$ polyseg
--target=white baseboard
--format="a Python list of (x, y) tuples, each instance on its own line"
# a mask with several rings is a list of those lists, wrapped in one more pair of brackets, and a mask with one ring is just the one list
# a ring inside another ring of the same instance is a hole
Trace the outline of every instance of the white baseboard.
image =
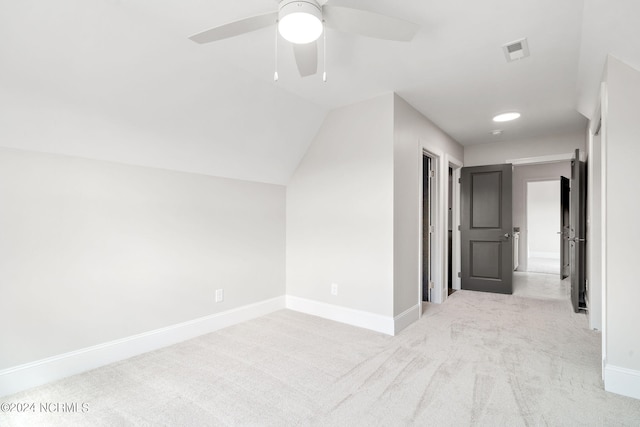
[(292, 310), (359, 327), (383, 333), (389, 335), (394, 335), (395, 329), (393, 318), (372, 313), (348, 308), (293, 296), (286, 296), (286, 308)]
[(6, 369), (0, 371), (0, 396), (12, 394), (53, 381), (161, 348), (274, 312), (285, 308), (285, 297), (281, 296), (212, 315), (113, 341), (89, 347)]
[(609, 365), (605, 365), (604, 378), (605, 390), (614, 393), (638, 399), (640, 399), (640, 371)]
[(418, 305), (413, 306), (394, 318), (394, 331), (395, 335), (413, 323), (419, 320), (420, 316), (421, 304), (416, 304)]

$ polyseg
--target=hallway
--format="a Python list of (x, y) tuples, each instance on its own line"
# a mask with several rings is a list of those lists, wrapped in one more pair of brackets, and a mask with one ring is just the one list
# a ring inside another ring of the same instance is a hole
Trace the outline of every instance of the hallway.
[(559, 274), (549, 274), (543, 273), (521, 272), (515, 271), (513, 277), (513, 295), (521, 297), (540, 299), (545, 299), (564, 300), (569, 301), (571, 285), (570, 278), (563, 279), (562, 281)]

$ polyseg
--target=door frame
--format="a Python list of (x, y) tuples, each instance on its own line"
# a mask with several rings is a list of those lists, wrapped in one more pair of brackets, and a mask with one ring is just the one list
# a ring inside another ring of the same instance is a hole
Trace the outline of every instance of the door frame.
[(606, 82), (601, 82), (599, 98), (587, 132), (587, 210), (591, 212), (598, 207), (594, 205), (594, 188), (592, 180), (596, 178), (593, 173), (591, 158), (594, 148), (594, 143), (593, 139), (599, 128), (600, 134), (600, 241), (600, 248), (601, 260), (589, 258), (589, 246), (597, 243), (591, 225), (587, 230), (587, 251), (588, 255), (587, 278), (591, 290), (593, 283), (589, 267), (589, 262), (600, 262), (600, 292), (593, 292), (590, 296), (590, 304), (600, 309), (589, 310), (589, 328), (601, 329), (601, 347), (602, 379), (605, 379), (605, 368), (607, 361), (608, 332), (607, 325), (607, 253), (606, 249), (607, 229), (607, 153), (606, 146), (608, 135), (608, 125), (607, 121), (608, 113), (608, 90)]
[[(421, 213), (420, 217), (422, 226), (420, 235), (421, 239), (420, 264), (421, 268), (420, 276), (421, 278), (422, 302), (433, 302), (435, 289), (431, 285), (435, 284), (434, 277), (434, 258), (435, 222), (435, 211), (434, 207), (436, 196), (435, 188), (437, 169), (436, 158), (427, 152), (423, 152), (422, 157), (422, 170), (421, 174), (422, 178), (421, 209)], [(425, 269), (425, 229), (424, 231), (425, 216), (428, 216), (428, 225), (434, 230), (427, 234), (427, 242), (429, 246), (428, 253), (428, 258), (426, 265), (428, 265), (427, 280), (427, 289), (428, 295), (425, 299)], [(426, 177), (429, 188), (427, 193), (425, 187), (425, 159), (429, 159), (426, 163), (430, 165), (430, 169), (429, 173), (433, 172), (433, 176)], [(425, 204), (425, 194), (428, 198), (427, 205), (429, 212), (425, 212), (424, 208)]]
[(553, 163), (573, 160), (574, 156), (574, 152), (570, 153), (561, 154), (553, 155), (549, 155), (524, 158), (508, 159), (503, 163), (510, 163), (514, 166)]
[[(604, 259), (606, 252), (604, 245), (604, 225), (603, 216), (605, 211), (604, 194), (605, 188), (604, 137), (605, 130), (602, 124), (602, 118), (600, 108), (597, 109), (589, 126), (587, 146), (587, 183), (587, 193), (586, 250), (587, 254), (586, 267), (586, 285), (589, 297), (589, 325), (592, 330), (603, 330), (604, 298)], [(594, 162), (598, 161), (598, 174), (597, 176)], [(600, 191), (596, 193), (596, 181), (597, 179)], [(595, 143), (598, 136), (599, 141)]]
[[(448, 175), (448, 168), (453, 168), (452, 208), (451, 222), (452, 236), (452, 288), (455, 290), (461, 290), (461, 280), (460, 276), (461, 266), (461, 251), (460, 232), (459, 228), (460, 224), (460, 173), (463, 166), (463, 162), (453, 156), (445, 155), (445, 163), (448, 167), (446, 172)], [(447, 271), (448, 265), (448, 239), (445, 235), (444, 248), (444, 271)], [(443, 292), (444, 300), (448, 299), (447, 281), (443, 279)], [(448, 190), (449, 180), (445, 179), (445, 193), (448, 197)], [(444, 229), (448, 230), (449, 226), (447, 213), (446, 218), (446, 223)], [(449, 209), (446, 205), (444, 209)]]
[[(420, 263), (419, 261), (418, 300), (419, 306), (422, 307), (423, 299), (422, 285), (423, 263), (423, 206), (422, 199), (424, 190), (423, 185), (424, 168), (423, 167), (423, 157), (427, 156), (431, 158), (431, 165), (435, 172), (431, 182), (431, 204), (430, 208), (432, 213), (431, 224), (434, 228), (431, 238), (431, 255), (430, 259), (431, 275), (431, 279), (434, 284), (431, 293), (431, 303), (442, 303), (442, 291), (440, 293), (442, 269), (442, 240), (440, 236), (442, 230), (440, 209), (442, 205), (441, 197), (442, 193), (440, 188), (442, 180), (440, 176), (442, 167), (441, 164), (442, 155), (426, 148), (422, 143), (419, 152), (419, 210), (419, 251)], [(422, 314), (422, 310), (420, 310), (420, 317)]]
[[(537, 165), (541, 164), (569, 162), (573, 159), (574, 153), (568, 153), (564, 154), (550, 155), (524, 158), (508, 159), (504, 162), (513, 164), (514, 168), (521, 166)], [(524, 251), (520, 251), (521, 254), (526, 252), (526, 256), (523, 257), (524, 261), (519, 263), (518, 271), (525, 272), (528, 270), (528, 249)], [(523, 234), (521, 229), (520, 240), (520, 247), (527, 247), (527, 229)], [(527, 219), (527, 199), (526, 190), (527, 186), (526, 183), (530, 180), (525, 180), (525, 193), (524, 197), (525, 207), (524, 217), (526, 225)], [(559, 177), (553, 176), (549, 177), (538, 178), (541, 180), (548, 180), (559, 179)]]
[[(416, 284), (418, 291), (418, 306), (422, 307), (422, 237), (423, 229), (422, 222), (423, 166), (422, 157), (427, 154), (432, 160), (432, 166), (435, 170), (435, 176), (432, 183), (432, 224), (434, 228), (432, 239), (432, 257), (431, 262), (433, 287), (432, 292), (432, 303), (443, 303), (448, 296), (446, 274), (448, 263), (447, 231), (448, 221), (448, 204), (446, 200), (448, 196), (448, 168), (452, 167), (454, 175), (452, 224), (453, 228), (452, 238), (453, 246), (452, 255), (453, 259), (452, 272), (454, 289), (461, 289), (458, 274), (461, 265), (460, 242), (460, 232), (458, 228), (460, 221), (460, 186), (459, 182), (460, 170), (463, 166), (463, 162), (455, 157), (441, 151), (424, 140), (419, 140), (419, 147), (417, 159), (419, 173), (418, 177), (419, 223), (418, 227), (419, 245), (418, 280)], [(422, 315), (422, 310), (420, 310), (420, 318)]]

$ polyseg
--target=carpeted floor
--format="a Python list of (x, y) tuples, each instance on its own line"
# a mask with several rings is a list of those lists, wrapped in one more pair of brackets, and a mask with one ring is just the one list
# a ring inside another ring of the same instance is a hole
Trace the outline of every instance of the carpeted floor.
[(534, 273), (560, 274), (560, 258), (542, 258), (532, 257), (527, 260), (527, 271)]
[(495, 426), (590, 425), (597, 426), (640, 425), (640, 401), (604, 392), (600, 372), (600, 334), (587, 329), (586, 316), (572, 313), (568, 300), (539, 299), (464, 291), (457, 291), (443, 305), (429, 305), (423, 318), (394, 338), (385, 335), (286, 310), (131, 359), (2, 399), (6, 402), (86, 402), (87, 412), (0, 414), (1, 426), (74, 426), (166, 425), (185, 426), (227, 425), (275, 425), (398, 426), (406, 425), (463, 426), (472, 425)]
[(570, 299), (571, 284), (570, 277), (562, 280), (559, 274), (534, 273), (524, 272), (513, 272), (513, 295), (516, 296), (541, 299), (553, 299), (569, 301)]

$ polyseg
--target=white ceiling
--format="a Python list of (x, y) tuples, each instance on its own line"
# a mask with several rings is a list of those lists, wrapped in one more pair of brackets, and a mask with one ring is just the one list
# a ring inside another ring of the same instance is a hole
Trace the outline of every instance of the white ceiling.
[[(273, 82), (275, 27), (207, 45), (196, 45), (187, 36), (219, 24), (277, 9), (277, 0), (222, 1), (218, 0), (0, 0), (0, 145), (236, 178), (286, 184), (329, 110), (394, 90), (463, 145), (528, 138), (583, 129), (586, 121), (577, 111), (589, 115), (593, 110), (606, 54), (610, 52), (640, 68), (640, 3), (635, 0), (447, 0), (329, 0), (334, 4), (354, 6), (420, 23), (422, 29), (412, 43), (387, 42), (328, 30), (327, 36), (327, 84), (319, 76), (298, 77), (289, 45), (280, 41), (279, 82)], [(501, 45), (527, 36), (532, 57), (507, 64)], [(497, 127), (490, 118), (497, 113), (514, 109), (524, 114), (519, 121), (501, 126), (505, 134), (496, 138), (489, 132)]]

